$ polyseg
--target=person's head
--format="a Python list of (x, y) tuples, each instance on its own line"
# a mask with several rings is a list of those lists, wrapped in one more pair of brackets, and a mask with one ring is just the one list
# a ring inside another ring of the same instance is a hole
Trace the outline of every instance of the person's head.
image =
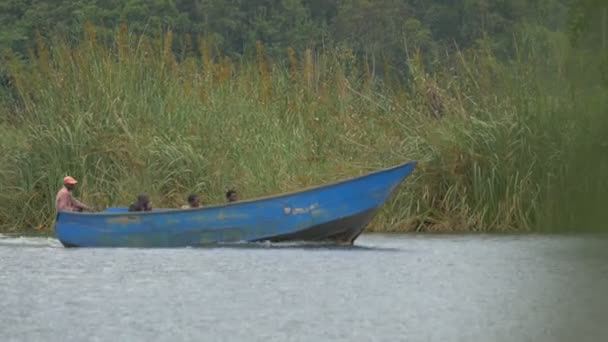
[(198, 196), (194, 194), (190, 194), (187, 199), (188, 203), (192, 208), (199, 207), (200, 205), (200, 201)]
[(63, 178), (63, 183), (66, 188), (71, 191), (72, 190), (76, 187), (77, 182), (78, 184), (77, 180), (70, 176), (67, 176)]
[(150, 207), (150, 200), (148, 195), (146, 194), (140, 194), (137, 198), (137, 202), (138, 206), (139, 206), (145, 210)]
[(232, 189), (226, 192), (226, 197), (229, 202), (234, 202), (238, 200), (238, 196), (236, 191)]

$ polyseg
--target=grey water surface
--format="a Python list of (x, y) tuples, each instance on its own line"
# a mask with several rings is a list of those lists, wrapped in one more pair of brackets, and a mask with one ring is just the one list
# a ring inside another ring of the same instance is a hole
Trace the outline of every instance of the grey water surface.
[(264, 244), (211, 248), (155, 249), (64, 249), (55, 239), (0, 236), (0, 341), (578, 341), (608, 341), (608, 237), (591, 235), (550, 236), (532, 235), (501, 236), (487, 235), (363, 235), (352, 248), (295, 244)]

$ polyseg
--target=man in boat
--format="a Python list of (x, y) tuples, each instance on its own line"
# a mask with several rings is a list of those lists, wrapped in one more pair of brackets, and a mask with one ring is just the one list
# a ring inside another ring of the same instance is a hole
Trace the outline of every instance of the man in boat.
[(196, 208), (200, 207), (200, 200), (197, 194), (192, 194), (188, 196), (187, 200), (188, 204), (181, 207), (184, 209)]
[(150, 211), (152, 210), (149, 197), (147, 194), (140, 194), (137, 198), (136, 202), (130, 205), (128, 210), (129, 212)]
[(226, 197), (229, 203), (230, 202), (234, 202), (238, 201), (238, 196), (236, 191), (232, 189), (226, 192)]
[(84, 210), (91, 210), (91, 208), (83, 203), (77, 200), (72, 196), (72, 192), (76, 186), (77, 180), (70, 176), (66, 176), (63, 180), (63, 187), (58, 192), (56, 196), (56, 212), (65, 211), (75, 211), (80, 212)]

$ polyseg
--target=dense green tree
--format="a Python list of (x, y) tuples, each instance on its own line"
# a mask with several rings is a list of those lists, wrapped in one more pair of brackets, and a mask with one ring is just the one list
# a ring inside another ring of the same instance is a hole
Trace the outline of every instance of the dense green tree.
[[(457, 48), (464, 49), (484, 45), (507, 57), (513, 54), (513, 38), (528, 31), (528, 36), (568, 30), (571, 38), (583, 46), (607, 48), (607, 2), (602, 0), (465, 0), (461, 1), (441, 0), (5, 0), (0, 2), (0, 50), (11, 49), (25, 57), (35, 42), (36, 31), (46, 35), (56, 33), (80, 38), (84, 22), (89, 21), (96, 25), (100, 38), (108, 37), (125, 21), (133, 32), (154, 35), (169, 29), (173, 30), (177, 36), (187, 33), (192, 37), (202, 34), (213, 41), (215, 46), (227, 55), (252, 55), (257, 40), (265, 44), (267, 53), (284, 59), (287, 46), (300, 51), (306, 48), (334, 45), (346, 46), (359, 56), (368, 60), (376, 68), (387, 61), (398, 64), (403, 61), (406, 50), (420, 49), (427, 59), (433, 59), (437, 52)], [(175, 49), (182, 49), (178, 38)]]
[(605, 50), (608, 49), (608, 2), (601, 0), (575, 0), (570, 5), (570, 9), (571, 15), (569, 19), (571, 37), (575, 41), (587, 46), (591, 46)]
[(257, 40), (261, 41), (270, 47), (272, 53), (277, 54), (284, 54), (285, 48), (290, 47), (300, 50), (310, 46), (313, 46), (320, 42), (323, 30), (318, 24), (312, 21), (309, 9), (305, 6), (301, 0), (257, 0), (255, 1), (249, 1), (242, 7), (242, 11), (247, 14), (246, 25), (247, 25), (243, 39), (243, 49), (248, 50), (253, 48)]

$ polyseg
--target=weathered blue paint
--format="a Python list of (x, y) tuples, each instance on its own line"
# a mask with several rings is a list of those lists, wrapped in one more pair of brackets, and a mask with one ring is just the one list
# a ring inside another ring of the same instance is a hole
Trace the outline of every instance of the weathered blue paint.
[[(162, 209), (149, 212), (128, 212), (123, 208), (110, 208), (106, 212), (92, 213), (59, 212), (55, 226), (57, 238), (66, 246), (93, 247), (170, 247), (197, 246), (215, 243), (270, 240), (278, 236), (290, 236), (314, 227), (322, 227), (323, 230), (332, 229), (331, 222), (341, 222), (337, 229), (344, 230), (347, 223), (357, 230), (351, 239), (354, 239), (369, 222), (373, 215), (360, 216), (361, 213), (372, 213), (383, 205), (396, 188), (415, 169), (416, 161), (359, 177), (294, 193), (280, 195), (271, 197), (193, 209)], [(354, 226), (352, 218), (358, 220)]]

